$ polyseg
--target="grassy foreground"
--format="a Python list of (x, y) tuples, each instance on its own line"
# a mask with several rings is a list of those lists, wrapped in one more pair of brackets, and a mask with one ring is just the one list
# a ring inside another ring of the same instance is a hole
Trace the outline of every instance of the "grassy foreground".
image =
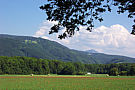
[(70, 75), (51, 75), (36, 75), (32, 76), (28, 75), (0, 75), (0, 90), (135, 90), (135, 76), (111, 76), (107, 77), (106, 75), (100, 75), (95, 74), (91, 75), (87, 75), (89, 76), (84, 75), (80, 76)]

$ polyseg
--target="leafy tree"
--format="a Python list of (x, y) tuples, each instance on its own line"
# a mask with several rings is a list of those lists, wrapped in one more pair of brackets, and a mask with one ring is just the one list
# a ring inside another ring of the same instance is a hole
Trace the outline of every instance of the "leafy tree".
[(55, 65), (54, 60), (50, 60), (48, 61), (49, 63), (50, 73), (55, 74), (56, 74), (56, 69)]
[(56, 67), (57, 71), (57, 74), (61, 72), (62, 71), (64, 67), (64, 63), (63, 63), (59, 61), (57, 63), (57, 69)]
[(133, 76), (134, 74), (135, 76), (135, 66), (131, 66), (130, 73), (129, 74)]
[(120, 75), (125, 76), (126, 76), (128, 72), (126, 71), (122, 71), (121, 70)]
[(65, 67), (64, 66), (63, 71), (62, 69), (60, 73), (57, 74), (66, 75), (74, 75), (75, 73), (75, 68), (73, 64), (71, 63), (67, 63)]
[(3, 74), (1, 66), (1, 60), (0, 63), (0, 74)]
[(78, 72), (84, 72), (85, 70), (84, 64), (83, 64), (79, 62), (75, 62), (74, 64), (75, 68), (75, 71)]
[(3, 74), (2, 70), (0, 68), (0, 75)]
[(115, 67), (110, 69), (110, 74), (109, 72), (110, 75), (117, 76), (118, 74), (118, 68)]
[(104, 73), (103, 68), (98, 68), (97, 71), (97, 73), (102, 74)]
[[(94, 26), (94, 20), (97, 20), (101, 22), (103, 21), (103, 16), (102, 18), (101, 13), (105, 13), (107, 11), (111, 12), (112, 10), (112, 6), (117, 6), (118, 8), (117, 12), (118, 14), (123, 13), (127, 11), (128, 11), (129, 14), (128, 15), (129, 18), (133, 18), (133, 17), (135, 14), (135, 0), (46, 0), (49, 2), (46, 4), (41, 6), (40, 9), (46, 11), (47, 17), (48, 15), (47, 20), (54, 21), (58, 21), (58, 23), (52, 27), (50, 32), (48, 33), (50, 34), (54, 33), (58, 33), (62, 26), (66, 28), (66, 31), (61, 35), (59, 35), (59, 38), (62, 39), (66, 37), (70, 37), (73, 36), (76, 31), (79, 31), (79, 25), (85, 26), (89, 26), (87, 28), (88, 31), (91, 31)], [(133, 26), (132, 34), (135, 34), (135, 24)], [(134, 21), (135, 22), (135, 18)]]
[(80, 72), (76, 72), (76, 75), (85, 75), (86, 73), (87, 72), (78, 71)]
[(98, 65), (94, 64), (85, 64), (85, 69), (87, 72), (96, 73), (97, 73), (97, 71)]
[(49, 65), (47, 60), (42, 60), (42, 73), (45, 74), (49, 74), (50, 72)]

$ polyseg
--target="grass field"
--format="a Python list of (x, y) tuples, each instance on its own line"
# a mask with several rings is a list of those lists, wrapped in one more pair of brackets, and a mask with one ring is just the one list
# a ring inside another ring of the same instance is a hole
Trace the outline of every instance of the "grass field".
[(111, 76), (107, 77), (106, 75), (102, 75), (95, 74), (91, 75), (83, 75), (79, 76), (73, 75), (54, 75), (36, 75), (32, 76), (28, 75), (0, 75), (0, 90), (135, 90), (135, 76)]

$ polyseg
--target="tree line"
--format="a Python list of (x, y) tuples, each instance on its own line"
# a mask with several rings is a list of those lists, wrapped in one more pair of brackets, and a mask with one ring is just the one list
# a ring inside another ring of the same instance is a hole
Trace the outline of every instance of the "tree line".
[(117, 75), (135, 75), (135, 63), (127, 63), (109, 64), (85, 64), (78, 62), (64, 62), (57, 60), (39, 59), (31, 57), (27, 57), (15, 56), (14, 57), (0, 56), (0, 74), (18, 74), (22, 75), (33, 74), (41, 75), (52, 74), (69, 75), (83, 75), (87, 73), (88, 72), (90, 72), (94, 74), (107, 74), (116, 76)]

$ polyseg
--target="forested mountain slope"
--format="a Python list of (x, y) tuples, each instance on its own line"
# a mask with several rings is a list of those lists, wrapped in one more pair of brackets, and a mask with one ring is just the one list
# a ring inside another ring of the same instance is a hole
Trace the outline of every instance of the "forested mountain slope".
[(131, 58), (123, 56), (115, 55), (111, 55), (100, 53), (91, 53), (91, 55), (97, 62), (98, 63), (106, 64), (115, 63), (135, 63), (135, 58)]
[(0, 38), (0, 56), (23, 56), (32, 57), (48, 59), (55, 59), (65, 61), (79, 62), (88, 63), (96, 63), (96, 62), (90, 55), (86, 54), (86, 52), (79, 51), (73, 50), (70, 49), (56, 42), (47, 40), (45, 39), (32, 37), (26, 36), (19, 36), (3, 35), (1, 33)]
[(40, 38), (38, 38), (27, 36), (18, 36), (10, 35), (0, 34), (0, 56), (22, 56), (33, 57), (46, 59), (66, 61), (74, 62), (91, 63), (105, 64), (108, 63), (135, 63), (135, 59), (133, 58), (125, 57), (123, 56), (109, 55), (98, 53), (91, 53), (91, 54), (87, 52), (74, 50), (68, 48), (56, 42)]

